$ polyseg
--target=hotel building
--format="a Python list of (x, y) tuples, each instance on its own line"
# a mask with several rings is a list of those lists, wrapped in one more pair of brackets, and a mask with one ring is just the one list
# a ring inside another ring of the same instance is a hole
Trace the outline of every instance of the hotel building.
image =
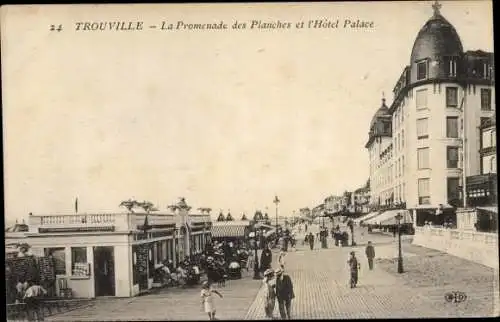
[(434, 13), (418, 33), (411, 52), (409, 64), (405, 67), (393, 90), (394, 97), (391, 105), (387, 107), (384, 100), (374, 117), (370, 126), (369, 140), (366, 145), (370, 156), (371, 205), (393, 205), (399, 203), (412, 210), (414, 221), (419, 226), (430, 219), (434, 222), (455, 216), (455, 208), (463, 206), (464, 178), (480, 174), (482, 167), (490, 161), (480, 155), (481, 135), (480, 130), (481, 122), (492, 117), (495, 109), (494, 67), (493, 54), (481, 51), (464, 51), (459, 35), (453, 26), (440, 12), (440, 5), (436, 3), (433, 7)]

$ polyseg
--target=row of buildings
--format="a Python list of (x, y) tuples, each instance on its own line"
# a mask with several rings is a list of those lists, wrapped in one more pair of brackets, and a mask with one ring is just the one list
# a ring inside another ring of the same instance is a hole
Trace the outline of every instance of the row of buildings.
[(365, 147), (368, 151), (370, 164), (370, 209), (403, 208), (411, 210), (417, 225), (422, 225), (431, 218), (434, 222), (437, 214), (443, 213), (456, 220), (456, 209), (461, 207), (478, 206), (496, 204), (496, 143), (494, 54), (480, 50), (464, 51), (460, 38), (454, 27), (440, 12), (440, 4), (433, 5), (434, 13), (419, 31), (410, 54), (409, 64), (403, 70), (393, 89), (393, 98), (390, 104), (383, 99), (371, 122)]

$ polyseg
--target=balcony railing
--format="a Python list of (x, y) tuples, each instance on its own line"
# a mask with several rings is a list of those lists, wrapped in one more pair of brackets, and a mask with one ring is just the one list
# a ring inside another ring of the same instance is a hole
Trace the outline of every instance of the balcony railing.
[[(31, 215), (28, 221), (30, 233), (37, 233), (44, 229), (59, 231), (66, 229), (82, 229), (113, 228), (114, 231), (133, 231), (138, 229), (138, 227), (144, 224), (146, 215), (145, 213), (107, 213), (105, 214), (85, 214), (63, 215)], [(174, 215), (170, 214), (148, 214), (148, 225), (164, 225), (175, 224)]]

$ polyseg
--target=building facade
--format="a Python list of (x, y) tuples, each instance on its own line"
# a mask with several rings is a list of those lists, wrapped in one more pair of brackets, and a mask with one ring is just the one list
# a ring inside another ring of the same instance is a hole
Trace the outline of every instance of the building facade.
[[(488, 162), (486, 156), (482, 158), (479, 153), (481, 141), (480, 125), (482, 121), (492, 117), (495, 108), (494, 67), (493, 54), (480, 51), (464, 51), (460, 38), (452, 24), (440, 14), (440, 5), (434, 4), (434, 15), (427, 21), (418, 33), (411, 52), (409, 65), (405, 67), (393, 90), (394, 98), (388, 110), (382, 107), (377, 112), (371, 125), (369, 141), (366, 146), (370, 154), (370, 173), (372, 202), (391, 204), (404, 203), (407, 209), (412, 209), (418, 225), (422, 225), (426, 218), (437, 218), (436, 214), (453, 215), (455, 209), (463, 204), (463, 186), (465, 177), (479, 174), (483, 163)], [(386, 124), (388, 118), (390, 123), (382, 134), (375, 132), (378, 124)]]
[(373, 208), (391, 203), (393, 195), (392, 173), (393, 165), (393, 151), (392, 128), (391, 116), (384, 97), (382, 104), (373, 117), (371, 123), (367, 142), (365, 146), (369, 153), (370, 173), (370, 206)]
[(176, 266), (186, 256), (201, 253), (206, 243), (211, 241), (211, 220), (209, 214), (189, 214), (189, 208), (176, 208), (174, 213), (115, 213), (93, 214), (51, 215), (30, 215), (29, 220), (29, 230), (26, 234), (26, 240), (31, 246), (32, 254), (40, 256), (52, 255), (56, 264), (56, 278), (65, 282), (57, 284), (56, 295), (61, 292), (61, 285), (65, 285), (72, 290), (73, 296), (79, 298), (92, 298), (102, 296), (132, 297), (153, 287), (153, 275), (155, 268), (165, 260), (172, 260)]

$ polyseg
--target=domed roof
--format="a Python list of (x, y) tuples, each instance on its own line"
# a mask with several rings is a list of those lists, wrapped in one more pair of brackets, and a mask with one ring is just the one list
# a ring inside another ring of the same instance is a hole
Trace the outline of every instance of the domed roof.
[(416, 38), (412, 51), (410, 64), (412, 64), (416, 61), (427, 58), (437, 58), (445, 56), (455, 56), (463, 53), (463, 47), (458, 34), (455, 29), (439, 12), (440, 4), (433, 4), (434, 14), (420, 30)]
[(385, 103), (385, 98), (383, 98), (381, 107), (378, 109), (372, 118), (372, 120), (370, 124), (370, 128), (374, 127), (373, 126), (379, 118), (382, 118), (391, 115), (388, 108)]

